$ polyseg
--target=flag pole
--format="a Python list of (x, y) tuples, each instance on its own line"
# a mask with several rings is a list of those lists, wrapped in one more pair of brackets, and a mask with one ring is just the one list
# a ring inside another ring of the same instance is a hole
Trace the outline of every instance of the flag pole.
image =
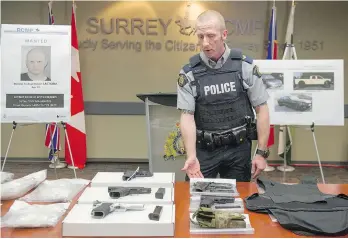
[(76, 110), (70, 112), (71, 117), (69, 122), (62, 122), (65, 132), (66, 139), (65, 142), (65, 159), (68, 164), (68, 168), (73, 169), (76, 176), (75, 169), (81, 169), (85, 167), (87, 156), (87, 148), (86, 135), (84, 106), (82, 86), (82, 79), (80, 67), (79, 56), (78, 36), (77, 32), (76, 21), (76, 1), (72, 1), (71, 26), (71, 73), (71, 108)]
[[(68, 165), (68, 168), (73, 169), (75, 177), (76, 179), (76, 169), (79, 168), (75, 166), (73, 157), (70, 144), (68, 133), (66, 127), (66, 123), (61, 122), (63, 123), (62, 124), (64, 128), (66, 140), (68, 148), (71, 161), (72, 165)], [(75, 6), (75, 2), (74, 0), (72, 1), (72, 5), (73, 9), (72, 10), (74, 14), (75, 19), (73, 19), (75, 22), (76, 18)]]
[[(48, 132), (46, 132), (46, 137), (48, 137), (50, 138), (50, 142), (51, 146), (49, 151), (52, 153), (52, 157), (51, 164), (49, 164), (49, 168), (54, 168), (56, 176), (57, 179), (58, 177), (56, 171), (56, 169), (64, 168), (68, 165), (65, 163), (60, 161), (58, 152), (57, 154), (55, 151), (55, 149), (53, 145), (53, 140), (55, 136), (52, 134), (51, 125), (55, 125), (56, 127), (55, 134), (57, 135), (58, 147), (56, 150), (57, 150), (57, 152), (60, 150), (60, 139), (58, 139), (59, 136), (60, 138), (60, 132), (59, 134), (60, 129), (58, 124), (56, 123), (49, 123), (49, 124), (45, 126), (48, 126), (50, 131), (50, 135), (48, 136)], [(48, 2), (49, 25), (54, 25), (54, 20), (52, 8), (53, 2), (52, 0)]]
[[(282, 60), (297, 60), (297, 56), (295, 47), (293, 43), (293, 36), (294, 18), (295, 4), (294, 0), (292, 2), (291, 9), (288, 22), (287, 30), (286, 32), (285, 47)], [(291, 172), (295, 170), (295, 168), (287, 164), (287, 152), (291, 150), (292, 144), (291, 136), (289, 126), (285, 125), (284, 126), (280, 126), (279, 133), (279, 141), (283, 140), (284, 156), (283, 161), (283, 165), (277, 167), (278, 170), (283, 172), (283, 181), (285, 181), (285, 172)], [(287, 134), (289, 134), (290, 142), (290, 144), (287, 148)], [(280, 156), (279, 152), (278, 153)]]
[[(276, 39), (276, 11), (275, 0), (273, 0), (272, 12), (271, 17), (270, 24), (270, 28), (269, 30), (271, 34), (271, 38), (267, 40), (271, 41), (269, 43), (270, 51), (268, 51), (268, 55), (267, 58), (270, 59), (274, 59), (275, 55), (274, 43)], [(266, 162), (266, 166), (264, 170), (266, 172), (270, 172), (275, 170), (275, 167), (269, 166), (267, 160)], [(268, 148), (272, 146), (274, 144), (274, 127), (275, 126), (271, 125), (272, 129), (270, 129), (270, 133), (272, 133), (273, 135), (271, 136), (270, 134), (270, 137), (273, 137), (273, 144), (271, 145), (267, 145)], [(254, 155), (255, 156), (258, 145), (257, 145), (255, 150)]]

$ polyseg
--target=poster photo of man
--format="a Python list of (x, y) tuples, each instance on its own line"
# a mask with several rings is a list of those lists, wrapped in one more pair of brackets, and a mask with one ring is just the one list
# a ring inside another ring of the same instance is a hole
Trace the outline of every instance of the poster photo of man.
[(51, 75), (50, 77), (51, 71), (50, 66), (51, 66), (50, 62), (51, 58), (51, 46), (22, 46), (22, 63), (20, 81), (51, 81)]

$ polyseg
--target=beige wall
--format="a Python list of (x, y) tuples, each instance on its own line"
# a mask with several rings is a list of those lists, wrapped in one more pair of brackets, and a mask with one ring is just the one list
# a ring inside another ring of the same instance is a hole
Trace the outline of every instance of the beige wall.
[[(158, 41), (163, 45), (168, 40), (182, 41), (195, 44), (195, 36), (179, 35), (179, 28), (174, 22), (178, 16), (184, 17), (186, 6), (184, 2), (83, 2), (77, 1), (77, 21), (79, 41), (90, 39), (100, 42), (104, 39), (111, 41), (139, 41), (142, 45), (142, 51), (109, 49), (79, 49), (85, 101), (105, 101), (140, 102), (135, 94), (154, 92), (175, 92), (178, 71), (194, 52), (180, 52), (162, 50), (158, 51), (145, 51), (144, 46), (146, 40)], [(295, 22), (295, 38), (297, 54), (300, 59), (345, 59), (345, 78), (348, 71), (348, 33), (346, 25), (348, 21), (348, 2), (301, 2), (296, 7)], [(118, 158), (135, 159), (147, 158), (147, 142), (145, 116), (113, 116), (87, 115), (86, 119), (88, 140), (88, 158)], [(221, 11), (227, 20), (249, 20), (250, 25), (244, 35), (238, 34), (239, 30), (228, 25), (229, 31), (236, 30), (228, 39), (230, 46), (243, 48), (247, 54), (255, 58), (265, 58), (265, 53), (261, 47), (266, 38), (271, 4), (267, 2), (199, 2), (193, 1), (189, 18), (193, 19), (205, 9), (215, 9)], [(86, 31), (87, 27), (86, 22), (89, 17), (105, 18), (107, 22), (111, 18), (122, 18), (161, 19), (165, 22), (172, 20), (165, 33), (159, 22), (152, 22), (158, 28), (147, 30), (158, 32), (157, 36), (142, 36), (136, 28), (134, 35), (118, 34), (114, 32), (110, 34), (91, 34)], [(47, 24), (47, 2), (3, 2), (1, 10), (1, 23), (28, 24)], [(33, 125), (18, 128), (13, 139), (9, 157), (33, 157), (43, 158), (47, 157), (47, 149), (43, 147), (44, 133), (44, 125)], [(322, 161), (347, 161), (348, 128), (344, 127), (318, 127), (316, 133), (319, 150)], [(311, 132), (303, 129), (295, 129), (293, 159), (299, 161), (315, 161), (316, 157)], [(56, 24), (70, 24), (71, 2), (56, 1), (53, 6)], [(278, 2), (278, 41), (283, 42), (288, 18), (289, 2)], [(4, 156), (11, 130), (11, 125), (2, 125), (1, 136), (1, 155)], [(299, 41), (323, 42), (323, 49), (313, 50), (306, 50), (300, 47)], [(273, 148), (271, 160), (278, 159), (276, 155), (276, 147)], [(346, 92), (344, 104), (348, 104), (348, 97)], [(255, 23), (257, 30), (251, 31)], [(348, 84), (344, 85), (347, 93)]]

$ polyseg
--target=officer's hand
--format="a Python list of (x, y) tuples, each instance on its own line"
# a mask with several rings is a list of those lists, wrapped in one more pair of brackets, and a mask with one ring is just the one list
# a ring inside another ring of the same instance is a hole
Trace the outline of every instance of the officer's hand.
[(183, 168), (182, 167), (182, 171), (186, 171), (186, 175), (187, 174), (189, 178), (204, 178), (200, 170), (200, 165), (198, 160), (195, 156), (194, 158), (187, 158), (187, 159)]
[(266, 168), (267, 164), (265, 159), (260, 155), (255, 155), (254, 159), (252, 161), (252, 168), (251, 172), (252, 174), (252, 178), (254, 179)]

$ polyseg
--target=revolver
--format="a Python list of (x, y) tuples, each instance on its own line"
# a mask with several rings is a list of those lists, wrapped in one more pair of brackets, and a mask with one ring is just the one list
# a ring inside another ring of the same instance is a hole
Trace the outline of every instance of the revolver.
[(135, 171), (130, 171), (132, 170), (125, 171), (122, 177), (123, 181), (129, 181), (137, 177), (152, 177), (153, 175), (154, 174), (148, 171), (143, 170), (139, 170), (139, 166)]
[(145, 209), (144, 204), (129, 204), (115, 203), (101, 202), (97, 200), (93, 202), (93, 208), (91, 212), (91, 216), (96, 219), (101, 219), (105, 217), (109, 214), (115, 211), (122, 212), (124, 212), (128, 210), (133, 210), (140, 211)]
[(115, 199), (129, 195), (136, 194), (150, 194), (151, 192), (151, 188), (139, 187), (119, 187), (109, 186), (108, 188), (108, 192), (110, 197)]

